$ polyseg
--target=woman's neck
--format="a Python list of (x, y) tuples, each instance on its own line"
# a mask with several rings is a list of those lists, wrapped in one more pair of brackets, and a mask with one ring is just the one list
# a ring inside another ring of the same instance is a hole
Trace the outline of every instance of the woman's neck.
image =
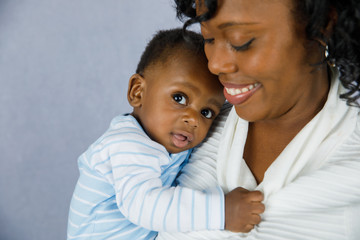
[(281, 117), (274, 119), (252, 122), (249, 125), (249, 129), (244, 151), (244, 159), (251, 170), (257, 181), (259, 183), (263, 180), (263, 176), (267, 169), (291, 141), (301, 130), (309, 122), (321, 111), (326, 102), (330, 86), (329, 76), (326, 72), (319, 76), (321, 78), (316, 79), (317, 83), (314, 88), (317, 91), (309, 92), (300, 102)]

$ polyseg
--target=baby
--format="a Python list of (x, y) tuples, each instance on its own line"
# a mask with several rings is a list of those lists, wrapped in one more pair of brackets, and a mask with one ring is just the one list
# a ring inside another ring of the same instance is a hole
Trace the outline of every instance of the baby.
[[(186, 231), (226, 229), (236, 231), (232, 226), (236, 226), (238, 219), (244, 217), (244, 210), (239, 210), (237, 189), (230, 193), (227, 199), (219, 186), (203, 192), (174, 185), (174, 180), (190, 155), (192, 148), (202, 142), (215, 118), (219, 113), (225, 99), (222, 92), (222, 87), (216, 77), (209, 72), (203, 48), (203, 40), (200, 34), (188, 31), (186, 41), (180, 28), (158, 32), (148, 44), (137, 67), (136, 73), (130, 77), (128, 91), (128, 100), (133, 109), (132, 113), (118, 116), (113, 119), (108, 130), (79, 157), (80, 176), (71, 202), (68, 225), (68, 239), (154, 239), (159, 231)], [(261, 208), (262, 204), (259, 195), (254, 195), (250, 202)], [(251, 216), (262, 213), (251, 210)]]

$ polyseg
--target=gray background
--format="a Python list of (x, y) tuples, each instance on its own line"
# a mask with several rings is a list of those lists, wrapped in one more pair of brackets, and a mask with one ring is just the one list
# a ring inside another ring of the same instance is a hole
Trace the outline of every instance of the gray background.
[(115, 115), (130, 111), (126, 98), (127, 83), (147, 42), (156, 30), (183, 25), (176, 19), (172, 0), (0, 0), (0, 236), (0, 240), (54, 240), (66, 238), (67, 217), (70, 200), (78, 176), (77, 157), (97, 138), (104, 132)]

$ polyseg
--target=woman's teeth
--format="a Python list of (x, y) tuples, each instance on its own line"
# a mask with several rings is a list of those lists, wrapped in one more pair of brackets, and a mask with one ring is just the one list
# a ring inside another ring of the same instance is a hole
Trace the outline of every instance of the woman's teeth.
[(227, 88), (225, 87), (226, 90), (228, 94), (233, 96), (236, 95), (247, 92), (251, 90), (260, 84), (258, 83), (254, 83), (256, 84), (249, 85), (248, 87), (240, 88), (242, 89), (238, 88)]

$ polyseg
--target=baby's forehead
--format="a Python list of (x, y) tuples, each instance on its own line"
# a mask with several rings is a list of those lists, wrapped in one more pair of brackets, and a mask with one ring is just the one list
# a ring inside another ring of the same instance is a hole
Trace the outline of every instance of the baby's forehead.
[(189, 61), (189, 60), (201, 62), (207, 62), (207, 59), (204, 53), (200, 53), (196, 50), (187, 48), (185, 45), (176, 45), (171, 48), (167, 48), (169, 49), (163, 51), (158, 61), (163, 63), (167, 62), (178, 61), (176, 60), (185, 61)]
[(160, 72), (168, 71), (174, 69), (182, 70), (186, 70), (186, 72), (198, 72), (198, 75), (207, 74), (211, 74), (207, 66), (207, 61), (206, 57), (201, 55), (197, 55), (193, 52), (183, 51), (175, 51), (170, 54), (167, 54), (162, 57), (158, 57), (158, 59), (154, 61), (145, 68), (144, 74), (149, 73), (154, 73), (158, 74)]

